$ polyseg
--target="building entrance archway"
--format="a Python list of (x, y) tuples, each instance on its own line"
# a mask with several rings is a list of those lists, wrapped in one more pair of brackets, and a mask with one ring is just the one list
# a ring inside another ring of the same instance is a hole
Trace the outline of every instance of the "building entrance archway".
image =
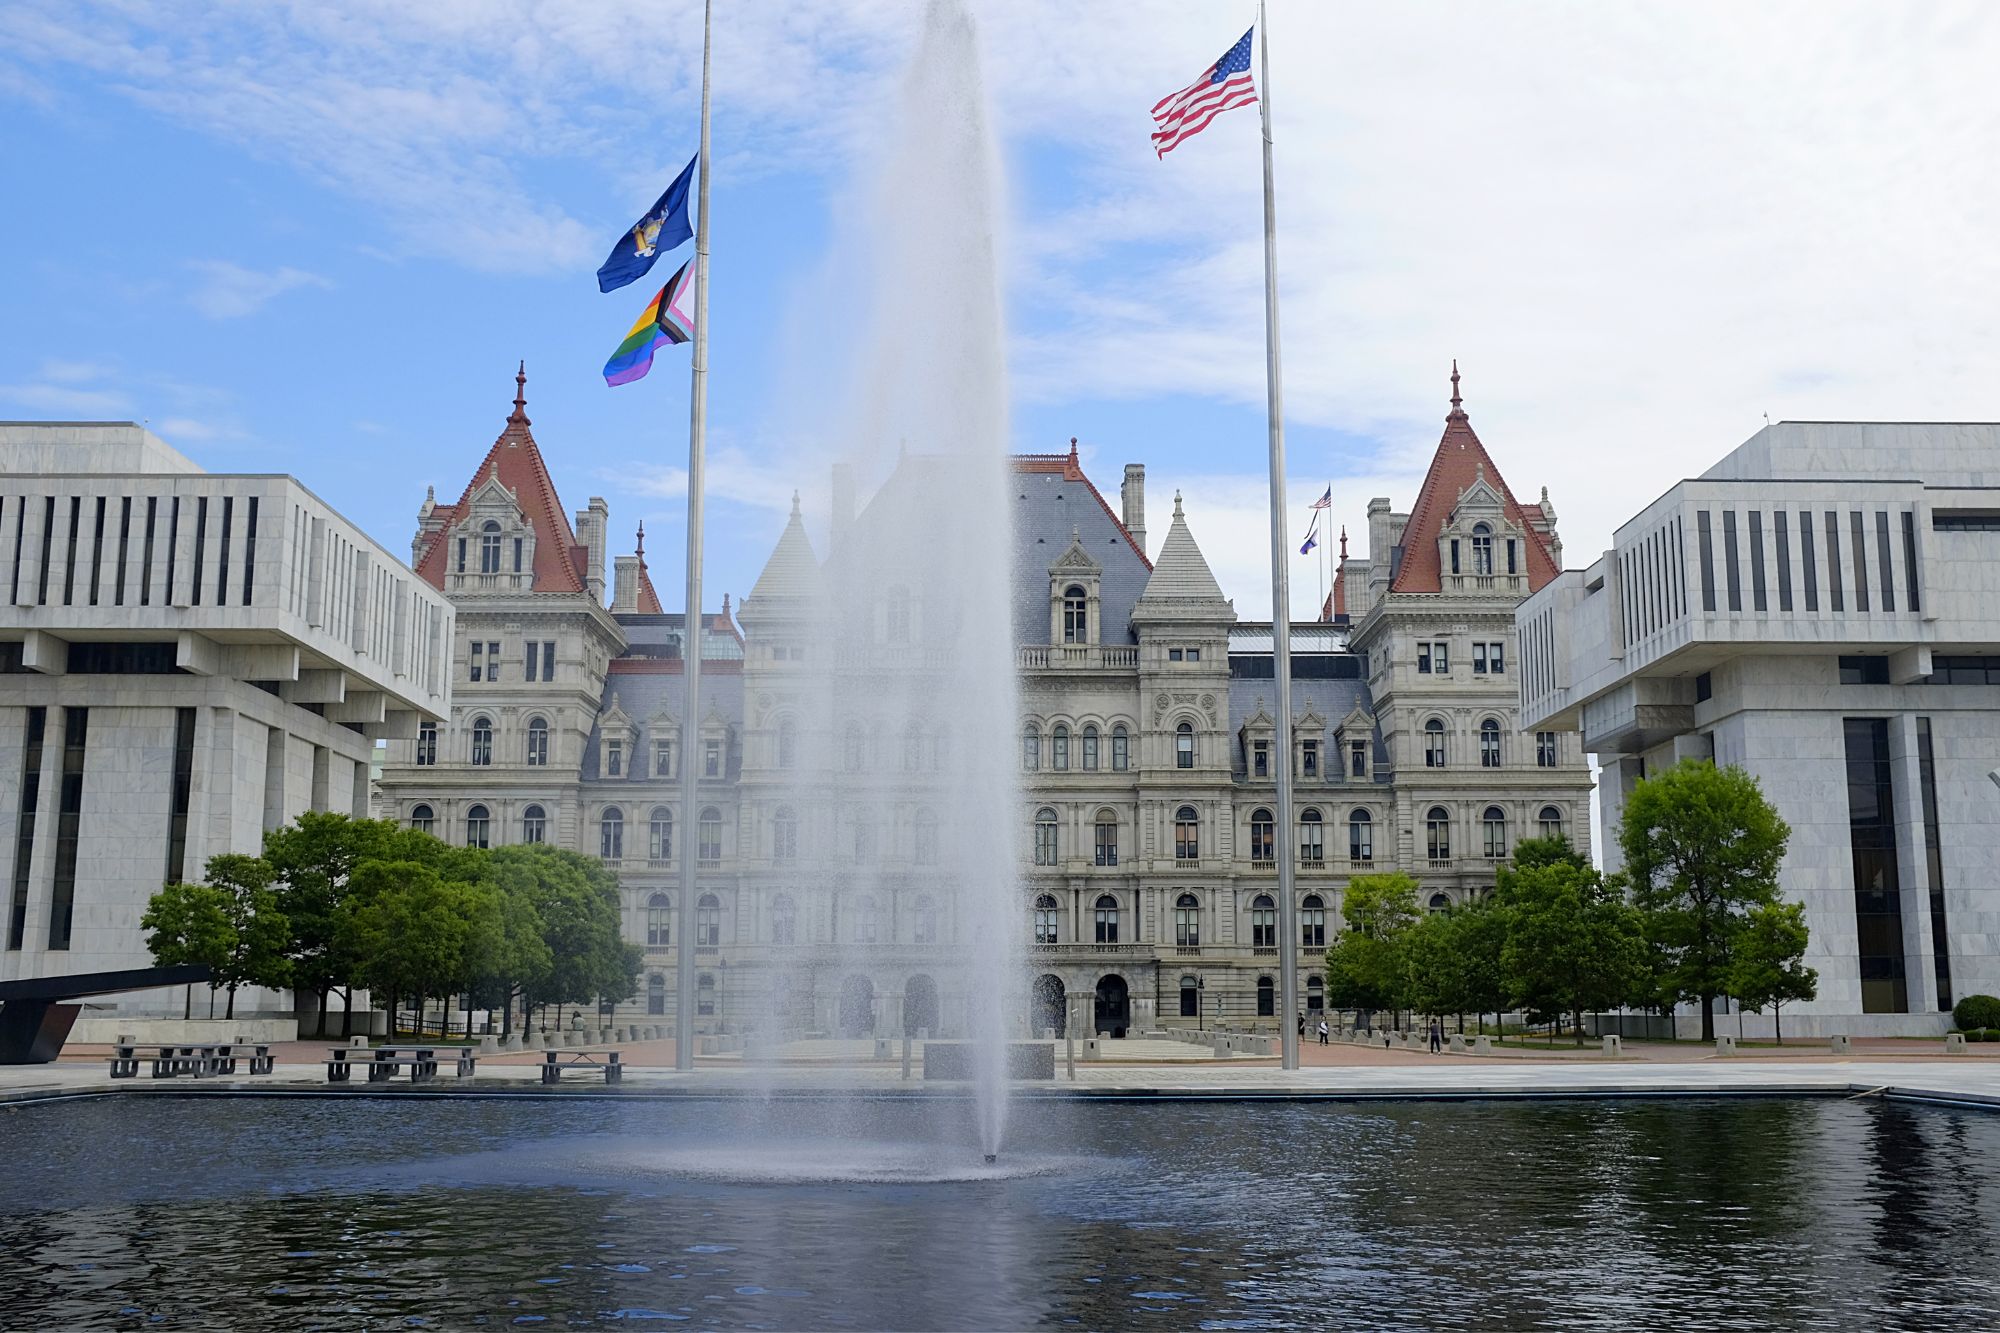
[(1094, 1029), (1097, 1034), (1123, 1038), (1130, 1023), (1129, 988), (1124, 978), (1116, 974), (1110, 974), (1100, 978), (1095, 987), (1095, 1016)]
[(1032, 1033), (1037, 1036), (1052, 1029), (1058, 1038), (1067, 1036), (1066, 990), (1062, 980), (1053, 974), (1042, 974), (1034, 981), (1032, 997)]
[(938, 989), (935, 980), (926, 974), (914, 974), (906, 981), (903, 1002), (903, 1034), (914, 1037), (921, 1029), (936, 1037), (939, 1031), (939, 1010)]
[(856, 974), (848, 977), (842, 984), (839, 1002), (839, 1031), (845, 1037), (857, 1037), (871, 1035), (876, 1028), (873, 981), (865, 975)]

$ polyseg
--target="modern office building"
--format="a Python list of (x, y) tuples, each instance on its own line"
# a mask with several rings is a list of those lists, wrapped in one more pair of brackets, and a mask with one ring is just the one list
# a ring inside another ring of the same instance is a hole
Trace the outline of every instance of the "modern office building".
[[(456, 502), (423, 504), (411, 562), (456, 608), (451, 716), (387, 747), (377, 813), (473, 845), (545, 841), (601, 856), (620, 873), (629, 935), (647, 948), (636, 1010), (670, 1013), (674, 988), (679, 763), (699, 763), (696, 1023), (705, 1028), (768, 1018), (778, 973), (814, 978), (799, 1011), (854, 1026), (878, 1020), (850, 996), (900, 996), (906, 1022), (952, 1024), (951, 980), (936, 978), (939, 837), (980, 838), (1020, 865), (1020, 937), (1033, 965), (1036, 1027), (1060, 1023), (1068, 994), (1093, 995), (1097, 1026), (1275, 1023), (1279, 948), (1299, 948), (1305, 1004), (1319, 1006), (1322, 957), (1351, 875), (1401, 869), (1420, 880), (1422, 903), (1437, 909), (1485, 890), (1519, 838), (1560, 831), (1587, 846), (1590, 771), (1574, 736), (1519, 731), (1513, 607), (1558, 568), (1552, 508), (1516, 502), (1455, 398), (1429, 474), (1409, 515), (1371, 504), (1371, 556), (1346, 559), (1324, 621), (1294, 627), (1294, 736), (1276, 736), (1271, 626), (1239, 621), (1193, 535), (1200, 514), (1176, 496), (1166, 533), (1149, 559), (1144, 467), (1126, 466), (1115, 505), (1088, 478), (1076, 452), (1016, 457), (1012, 619), (1018, 648), (1020, 809), (944, 831), (925, 796), (968, 725), (946, 699), (904, 734), (821, 737), (811, 715), (788, 742), (779, 701), (796, 691), (800, 658), (791, 623), (816, 604), (823, 562), (795, 511), (735, 622), (728, 605), (702, 618), (703, 715), (684, 716), (684, 618), (662, 610), (640, 550), (614, 560), (606, 609), (604, 501), (565, 517), (517, 391), (513, 413)], [(878, 664), (902, 649), (919, 672), (926, 646), (911, 572), (885, 567), (865, 655)], [(870, 799), (825, 812), (796, 799), (798, 770), (823, 761), (829, 785), (865, 785)], [(1300, 939), (1277, 939), (1278, 856), (1296, 856)], [(834, 535), (881, 521), (836, 477)], [(1291, 763), (1296, 828), (1275, 828), (1275, 771)], [(866, 939), (879, 976), (849, 975), (840, 945)]]
[(1956, 996), (2000, 993), (2000, 686), (2000, 424), (1783, 422), (1761, 431), (1698, 478), (1680, 482), (1618, 529), (1613, 547), (1586, 570), (1564, 572), (1518, 608), (1524, 725), (1575, 732), (1601, 765), (1602, 842), (1608, 867), (1620, 864), (1615, 830), (1630, 788), (1649, 773), (1689, 755), (1741, 766), (1757, 778), (1792, 830), (1781, 891), (1805, 905), (1820, 996), (1785, 1012), (1787, 1032), (1938, 1033)]
[[(260, 851), (263, 833), (310, 809), (368, 813), (370, 756), (376, 738), (416, 736), (419, 722), (446, 712), (454, 615), (447, 599), (290, 476), (208, 474), (142, 427), (128, 423), (0, 423), (0, 838), (6, 877), (0, 891), (0, 980), (149, 966), (140, 920), (150, 896), (167, 881), (200, 879), (212, 854)], [(119, 1014), (182, 1013), (185, 997), (178, 991), (107, 998)], [(242, 992), (237, 1014), (291, 1013), (290, 995)]]

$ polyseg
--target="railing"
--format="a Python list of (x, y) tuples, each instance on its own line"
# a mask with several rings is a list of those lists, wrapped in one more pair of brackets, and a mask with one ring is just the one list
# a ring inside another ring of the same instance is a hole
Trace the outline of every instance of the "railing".
[(1326, 868), (1326, 858), (1322, 856), (1302, 856), (1300, 862), (1300, 869), (1319, 870)]
[(1061, 954), (1117, 955), (1133, 956), (1154, 948), (1151, 944), (1126, 943), (1073, 943), (1037, 944), (1031, 947), (1034, 954), (1042, 956)]
[(1275, 957), (1280, 953), (1276, 945), (1271, 946), (1254, 946), (1252, 950), (1253, 956), (1264, 956)]
[(1202, 953), (1202, 945), (1175, 945), (1175, 957), (1199, 957)]
[(1428, 861), (1428, 868), (1432, 870), (1453, 870), (1455, 863), (1452, 857), (1431, 857)]
[(1024, 669), (1135, 669), (1139, 661), (1137, 647), (1090, 644), (1058, 644), (1054, 645), (1023, 645), (1017, 647), (1017, 666)]
[(1175, 869), (1188, 870), (1199, 869), (1201, 865), (1200, 857), (1196, 856), (1189, 857), (1175, 856)]
[(1253, 869), (1275, 869), (1275, 857), (1253, 855), (1251, 864)]

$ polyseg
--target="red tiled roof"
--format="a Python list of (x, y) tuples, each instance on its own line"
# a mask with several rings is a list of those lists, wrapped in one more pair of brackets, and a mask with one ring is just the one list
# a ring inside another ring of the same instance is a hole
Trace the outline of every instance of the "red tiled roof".
[(1011, 456), (1012, 466), (1017, 473), (1061, 475), (1067, 481), (1079, 482), (1087, 487), (1117, 531), (1121, 534), (1148, 569), (1152, 569), (1152, 563), (1115, 511), (1109, 505), (1081, 468), (1078, 456), (1077, 440), (1072, 437), (1070, 450), (1067, 454), (1053, 455), (1028, 454)]
[(536, 593), (579, 593), (585, 590), (586, 551), (578, 543), (531, 431), (525, 408), (525, 366), (518, 373), (515, 406), (498, 438), (471, 477), (458, 503), (433, 510), (443, 523), (417, 561), (416, 573), (441, 590), (444, 586), (450, 531), (465, 513), (475, 491), (492, 475), (513, 493), (536, 534), (532, 589)]
[(639, 568), (639, 584), (637, 596), (637, 611), (641, 614), (665, 614), (650, 578), (645, 558), (643, 520), (637, 528), (636, 554)]
[(1459, 498), (1481, 475), (1502, 497), (1504, 517), (1523, 531), (1530, 592), (1539, 590), (1559, 573), (1545, 534), (1534, 526), (1472, 429), (1458, 394), (1458, 374), (1454, 363), (1452, 409), (1446, 419), (1446, 427), (1401, 537), (1402, 561), (1389, 592), (1442, 592), (1442, 571), (1437, 541)]

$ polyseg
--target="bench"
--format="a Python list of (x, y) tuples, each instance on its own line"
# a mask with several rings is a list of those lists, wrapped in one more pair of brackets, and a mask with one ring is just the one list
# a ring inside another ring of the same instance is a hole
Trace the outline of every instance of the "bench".
[(239, 1061), (248, 1063), (248, 1074), (259, 1075), (272, 1073), (274, 1059), (268, 1045), (249, 1045), (238, 1043), (196, 1043), (147, 1045), (155, 1054), (142, 1058), (139, 1043), (119, 1043), (114, 1045), (110, 1063), (110, 1078), (136, 1077), (141, 1059), (149, 1061), (153, 1078), (168, 1078), (186, 1075), (198, 1078), (220, 1075), (236, 1075)]
[(544, 1060), (541, 1070), (541, 1083), (551, 1085), (560, 1082), (562, 1069), (566, 1067), (602, 1068), (606, 1085), (622, 1082), (622, 1049), (603, 1047), (576, 1047), (572, 1048), (553, 1048), (544, 1052)]
[[(439, 1063), (436, 1049), (423, 1047), (382, 1047), (374, 1049), (339, 1047), (330, 1049), (327, 1070), (328, 1082), (350, 1082), (353, 1068), (358, 1064), (367, 1068), (367, 1080), (371, 1083), (391, 1081), (400, 1069), (408, 1069), (411, 1083), (429, 1082), (437, 1078)], [(469, 1048), (455, 1048), (455, 1074), (460, 1078), (471, 1077), (476, 1071), (476, 1054)]]

